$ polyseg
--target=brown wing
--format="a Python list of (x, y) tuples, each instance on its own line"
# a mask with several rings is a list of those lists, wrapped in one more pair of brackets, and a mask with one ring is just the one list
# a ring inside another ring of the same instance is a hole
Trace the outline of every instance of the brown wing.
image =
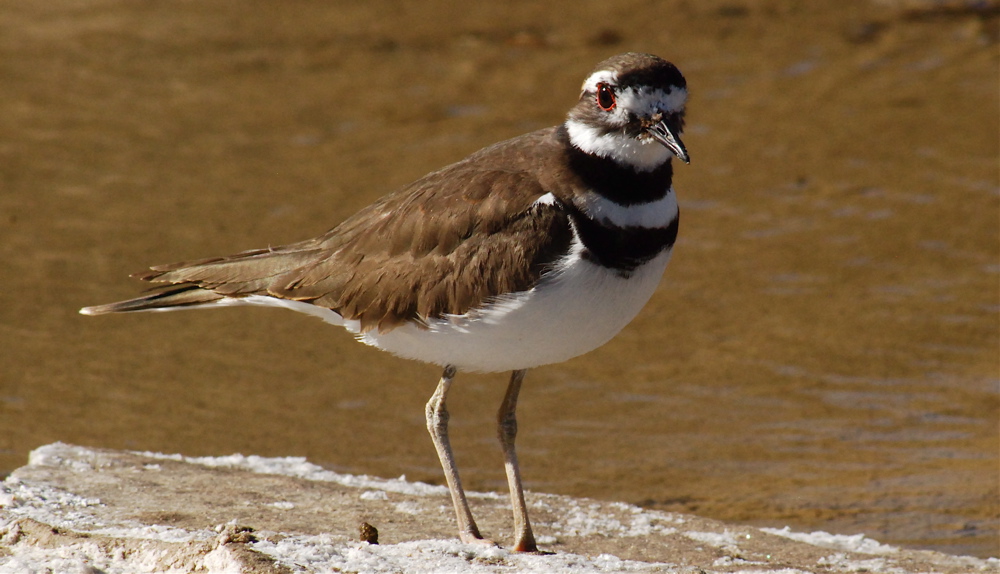
[[(572, 236), (566, 215), (555, 206), (533, 203), (545, 193), (531, 174), (519, 170), (489, 169), (480, 161), (464, 161), (432, 174), (364, 209), (322, 237), (286, 246), (245, 252), (233, 256), (159, 266), (137, 276), (146, 281), (172, 284), (163, 291), (144, 297), (148, 308), (170, 306), (169, 296), (183, 296), (176, 304), (193, 305), (227, 296), (259, 294), (307, 302), (332, 309), (347, 319), (360, 321), (362, 330), (388, 330), (404, 322), (464, 313), (500, 295), (528, 289), (537, 282), (550, 263), (566, 252)], [(94, 312), (141, 310), (134, 304), (127, 308), (93, 308)], [(457, 180), (463, 182), (462, 188), (447, 192)]]

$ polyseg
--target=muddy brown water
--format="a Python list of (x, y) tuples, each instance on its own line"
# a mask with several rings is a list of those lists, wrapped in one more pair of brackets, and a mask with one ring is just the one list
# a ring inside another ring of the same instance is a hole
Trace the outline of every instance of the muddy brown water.
[[(442, 482), (424, 426), (423, 407), (439, 376), (436, 368), (400, 360), (355, 343), (343, 332), (297, 313), (251, 309), (92, 318), (77, 315), (77, 308), (133, 296), (141, 287), (126, 276), (149, 265), (289, 242), (319, 234), (389, 190), (492, 142), (561, 121), (592, 64), (618, 51), (649, 51), (673, 60), (687, 76), (692, 94), (685, 140), (693, 162), (676, 170), (682, 209), (681, 238), (660, 289), (638, 319), (607, 346), (579, 359), (529, 372), (520, 408), (520, 454), (528, 489), (624, 501), (752, 524), (867, 534), (885, 542), (983, 556), (998, 556), (1000, 328), (1000, 111), (996, 3), (968, 10), (959, 2), (861, 2), (847, 10), (785, 2), (597, 2), (456, 8), (444, 2), (405, 3), (221, 2), (54, 1), (0, 6), (0, 473), (23, 465), (31, 448), (54, 441), (195, 455), (242, 453), (304, 457), (337, 470)], [(463, 478), (471, 489), (504, 489), (503, 470), (492, 424), (505, 376), (459, 377), (451, 401), (454, 443)]]

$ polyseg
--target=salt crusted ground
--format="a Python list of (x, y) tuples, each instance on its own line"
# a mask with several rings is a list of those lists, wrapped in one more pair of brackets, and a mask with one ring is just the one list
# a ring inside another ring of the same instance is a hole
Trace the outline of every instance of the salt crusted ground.
[[(337, 474), (297, 458), (267, 458), (237, 455), (215, 458), (190, 458), (174, 455), (98, 450), (57, 443), (35, 449), (28, 463), (0, 484), (0, 573), (263, 572), (711, 572), (997, 572), (1000, 561), (894, 548), (863, 537), (743, 527), (692, 516), (644, 510), (628, 505), (533, 493), (529, 497), (539, 541), (552, 555), (522, 555), (501, 548), (464, 545), (455, 540), (446, 489), (419, 483)], [(485, 531), (502, 542), (510, 537), (508, 501), (501, 493), (474, 493), (473, 506)], [(379, 545), (359, 540), (360, 524), (373, 524), (379, 532)]]

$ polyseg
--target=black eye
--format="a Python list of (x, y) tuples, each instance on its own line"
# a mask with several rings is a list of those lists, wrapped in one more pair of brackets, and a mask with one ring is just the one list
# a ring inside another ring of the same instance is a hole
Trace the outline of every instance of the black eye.
[(616, 100), (614, 92), (610, 85), (602, 82), (597, 85), (597, 102), (601, 109), (608, 111), (612, 110), (616, 105)]

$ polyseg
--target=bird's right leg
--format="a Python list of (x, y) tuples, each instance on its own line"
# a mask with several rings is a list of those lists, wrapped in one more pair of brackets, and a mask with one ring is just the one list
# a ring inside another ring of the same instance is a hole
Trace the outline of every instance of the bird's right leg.
[(446, 397), (456, 370), (454, 366), (449, 365), (445, 368), (436, 390), (426, 405), (426, 415), (427, 427), (437, 452), (449, 489), (456, 514), (460, 540), (465, 543), (481, 543), (494, 544), (483, 538), (472, 515), (461, 483), (448, 436), (448, 428), (449, 414), (446, 407)]

